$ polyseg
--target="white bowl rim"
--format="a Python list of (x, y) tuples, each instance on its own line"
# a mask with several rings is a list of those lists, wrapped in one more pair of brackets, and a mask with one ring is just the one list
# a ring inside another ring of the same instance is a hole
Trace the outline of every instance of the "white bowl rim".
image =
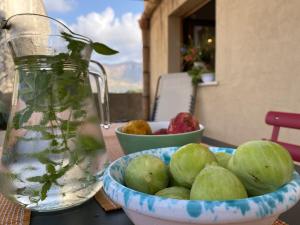
[[(166, 148), (151, 149), (126, 155), (112, 162), (105, 172), (104, 181), (107, 179), (110, 180), (108, 186), (104, 184), (104, 190), (110, 198), (126, 209), (135, 211), (142, 214), (167, 220), (196, 223), (202, 222), (209, 224), (221, 224), (241, 221), (239, 222), (257, 220), (274, 215), (278, 215), (287, 210), (297, 203), (300, 197), (300, 175), (295, 171), (293, 180), (277, 190), (277, 191), (258, 196), (242, 199), (222, 201), (183, 200), (171, 199), (153, 195), (151, 195), (136, 191), (125, 186), (114, 179), (110, 173), (111, 167), (116, 164), (127, 158), (133, 158), (142, 154), (153, 153), (153, 151), (168, 149), (178, 149), (178, 147), (164, 147)], [(174, 202), (167, 208), (166, 204), (154, 213), (148, 210), (144, 207), (141, 207), (137, 199), (132, 200), (133, 204), (126, 206), (120, 200), (123, 194), (119, 191), (123, 189), (134, 196), (139, 196), (142, 198), (147, 198), (161, 202), (162, 201), (167, 203)], [(211, 212), (214, 216), (214, 213), (225, 216), (221, 221), (216, 221), (210, 216), (206, 215), (202, 215), (194, 218), (185, 216), (183, 218), (181, 211), (188, 206), (188, 203), (200, 205), (202, 209), (207, 208), (205, 212)], [(266, 201), (275, 201), (276, 197), (280, 193), (285, 193), (290, 196), (283, 198), (280, 204), (278, 203), (275, 210), (270, 210), (266, 204)], [(256, 211), (260, 212), (255, 214), (253, 210), (246, 209), (246, 213), (237, 213), (238, 209), (234, 211), (228, 211), (228, 207), (236, 207), (241, 206), (244, 204), (251, 204), (251, 207), (255, 207)], [(210, 150), (228, 152), (227, 150), (232, 152), (236, 149), (228, 148), (210, 147)], [(113, 191), (117, 193), (117, 195), (113, 195), (109, 190), (113, 186)], [(262, 202), (265, 203), (260, 206), (258, 202)], [(290, 193), (292, 189), (294, 193)], [(166, 209), (169, 213), (165, 213)], [(172, 217), (168, 214), (172, 213)], [(249, 203), (244, 201), (251, 201)], [(233, 203), (236, 206), (232, 206)]]
[[(201, 132), (205, 130), (205, 126), (199, 123), (199, 127), (200, 129), (193, 131), (181, 133), (173, 134), (166, 134), (152, 135), (154, 134), (149, 135), (133, 134), (128, 134), (120, 131), (119, 129), (123, 127), (124, 126), (120, 126), (116, 128), (115, 127), (115, 132), (122, 135), (126, 136), (137, 137), (168, 137), (175, 136), (186, 135)], [(170, 122), (168, 121), (147, 121), (151, 128), (151, 125), (155, 123), (160, 124), (158, 123), (166, 124)]]

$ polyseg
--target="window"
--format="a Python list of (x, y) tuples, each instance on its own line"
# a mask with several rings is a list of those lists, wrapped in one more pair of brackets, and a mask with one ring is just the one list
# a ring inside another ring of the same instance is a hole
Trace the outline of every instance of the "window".
[[(197, 46), (200, 50), (201, 54), (200, 59), (206, 66), (210, 71), (215, 72), (215, 41), (216, 37), (215, 32), (215, 0), (212, 0), (191, 15), (187, 17), (183, 20), (183, 45), (188, 46), (192, 40), (194, 46)], [(185, 71), (189, 70), (192, 65), (190, 64), (183, 64), (182, 70)]]

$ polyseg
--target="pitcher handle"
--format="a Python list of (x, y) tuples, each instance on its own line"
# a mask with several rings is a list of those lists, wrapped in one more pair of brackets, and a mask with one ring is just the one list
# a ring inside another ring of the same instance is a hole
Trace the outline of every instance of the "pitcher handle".
[[(107, 75), (105, 70), (102, 64), (97, 61), (93, 60), (90, 60), (90, 63), (92, 63), (97, 66), (100, 70), (100, 72), (89, 71), (89, 74), (93, 76), (95, 78), (97, 89), (97, 95), (99, 106), (100, 116), (101, 124), (100, 122), (101, 127), (102, 127), (106, 129), (110, 128), (111, 125), (110, 120), (109, 101), (108, 94), (108, 90)], [(103, 90), (103, 93), (100, 91)]]

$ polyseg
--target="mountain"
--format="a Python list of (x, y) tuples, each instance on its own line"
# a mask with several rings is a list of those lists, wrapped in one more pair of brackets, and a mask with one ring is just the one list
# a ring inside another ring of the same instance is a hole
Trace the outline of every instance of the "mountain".
[(123, 62), (125, 63), (113, 64), (103, 64), (104, 67), (107, 73), (108, 79), (109, 92), (118, 93), (122, 93), (130, 91), (142, 91), (143, 80), (142, 77), (143, 76), (142, 71), (142, 63), (132, 62)]

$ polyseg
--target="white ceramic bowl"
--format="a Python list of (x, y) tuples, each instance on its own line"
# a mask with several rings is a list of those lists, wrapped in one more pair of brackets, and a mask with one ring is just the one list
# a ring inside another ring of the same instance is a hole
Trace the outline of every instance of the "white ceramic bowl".
[[(121, 205), (125, 212), (135, 225), (188, 225), (192, 224), (207, 225), (211, 224), (236, 225), (272, 225), (279, 215), (295, 205), (300, 200), (300, 177), (298, 173), (294, 171), (293, 180), (276, 191), (268, 194), (238, 200), (220, 201), (179, 200), (150, 195), (133, 190), (124, 186), (123, 181), (124, 171), (131, 159), (143, 154), (150, 154), (160, 157), (164, 162), (168, 164), (171, 156), (177, 149), (175, 146), (169, 148), (165, 148), (148, 150), (124, 156), (113, 162), (107, 169), (104, 176), (104, 189), (107, 195), (115, 202)], [(210, 149), (215, 152), (224, 152), (233, 153), (234, 149), (226, 148), (217, 148), (215, 147)]]
[[(156, 148), (176, 146), (182, 146), (189, 143), (197, 143), (201, 142), (204, 130), (204, 125), (199, 124), (200, 129), (194, 131), (182, 133), (174, 134), (152, 135), (141, 135), (122, 133), (122, 127), (116, 128), (115, 132), (121, 146), (125, 154), (128, 154), (148, 149), (152, 149)], [(168, 128), (169, 121), (156, 121), (154, 122), (148, 122), (150, 127), (153, 132), (163, 128)]]

